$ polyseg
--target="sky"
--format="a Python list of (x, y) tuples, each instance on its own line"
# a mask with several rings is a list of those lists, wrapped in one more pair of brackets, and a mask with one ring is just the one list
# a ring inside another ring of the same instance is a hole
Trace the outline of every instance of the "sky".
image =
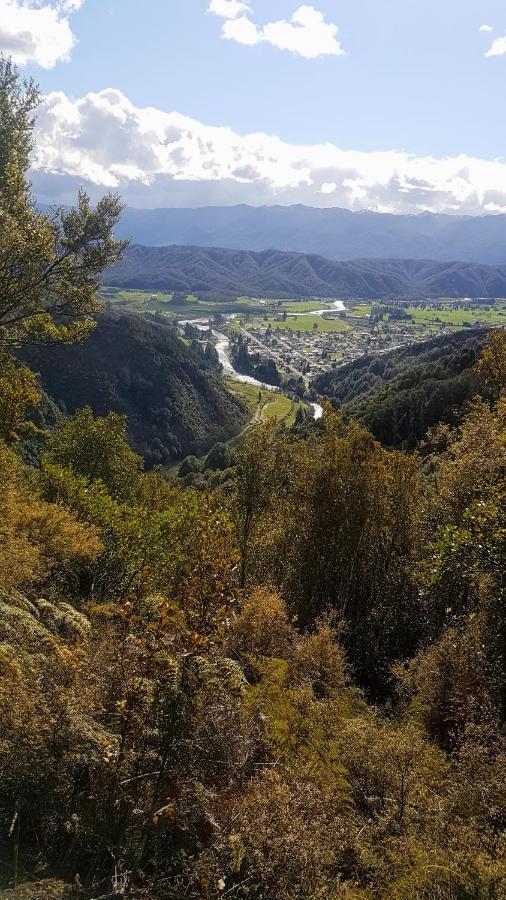
[(503, 112), (506, 81), (506, 4), (501, 0), (313, 0), (151, 0), (0, 0), (0, 52), (12, 55), (23, 73), (36, 78), (44, 95), (37, 122), (37, 141), (31, 176), (37, 197), (44, 202), (70, 202), (81, 184), (96, 198), (109, 189), (120, 192), (130, 205), (141, 207), (292, 203), (414, 213), (426, 211), (479, 214), (506, 212), (506, 117)]

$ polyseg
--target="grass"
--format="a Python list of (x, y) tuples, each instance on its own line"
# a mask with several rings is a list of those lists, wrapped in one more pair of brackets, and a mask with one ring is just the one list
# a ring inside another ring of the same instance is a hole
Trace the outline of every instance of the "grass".
[(502, 303), (488, 309), (480, 307), (455, 309), (449, 306), (442, 305), (435, 308), (407, 307), (406, 311), (411, 316), (414, 323), (421, 325), (445, 324), (463, 327), (467, 325), (474, 326), (477, 322), (491, 324), (506, 324), (506, 303)]
[[(274, 319), (268, 319), (273, 329), (287, 329), (296, 331), (307, 332), (317, 331), (320, 332), (343, 332), (349, 330), (350, 326), (345, 322), (338, 318), (326, 319), (319, 316), (303, 315), (305, 316), (289, 317), (284, 321), (277, 321)], [(316, 322), (317, 330), (313, 327)]]
[(274, 393), (265, 389), (261, 389), (253, 385), (247, 384), (231, 379), (226, 379), (226, 385), (231, 392), (241, 397), (253, 417), (260, 407), (261, 409), (274, 398)]
[(118, 291), (111, 299), (116, 302), (121, 301), (125, 301), (133, 305), (143, 305), (150, 302), (157, 302), (167, 304), (171, 303), (173, 295), (155, 292), (150, 292), (130, 290), (126, 291)]
[(366, 317), (370, 315), (372, 308), (372, 304), (359, 304), (347, 309), (347, 314), (354, 316)]
[(117, 303), (136, 311), (152, 312), (157, 310), (182, 318), (190, 318), (204, 316), (211, 316), (216, 313), (220, 313), (226, 316), (233, 313), (250, 313), (254, 315), (261, 315), (268, 308), (256, 300), (252, 300), (248, 298), (240, 298), (236, 300), (201, 300), (193, 294), (187, 295), (183, 303), (174, 303), (173, 295), (154, 291), (120, 290), (110, 293), (110, 289), (106, 289), (102, 296), (106, 300), (112, 303)]
[(284, 301), (281, 308), (289, 312), (311, 312), (322, 309), (324, 305), (323, 301), (313, 300), (308, 301)]
[[(260, 389), (252, 385), (242, 383), (228, 378), (226, 382), (228, 389), (241, 397), (255, 421), (263, 423), (276, 420), (288, 427), (294, 424), (299, 407), (306, 408), (305, 404), (295, 401), (283, 394), (272, 392), (266, 389)], [(247, 425), (242, 434), (251, 429), (251, 425)]]
[(283, 424), (287, 427), (291, 427), (295, 421), (297, 413), (300, 408), (307, 408), (305, 404), (295, 401), (281, 394), (277, 394), (273, 400), (263, 407), (260, 416), (262, 422), (267, 422), (275, 420)]

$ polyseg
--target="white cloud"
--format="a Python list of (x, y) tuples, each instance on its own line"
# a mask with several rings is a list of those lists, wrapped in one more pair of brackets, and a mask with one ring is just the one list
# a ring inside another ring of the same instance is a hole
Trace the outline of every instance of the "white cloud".
[(244, 12), (250, 12), (250, 8), (248, 4), (239, 0), (211, 0), (210, 4), (208, 8), (208, 12), (213, 13), (224, 18), (233, 19)]
[(64, 11), (68, 13), (72, 13), (77, 11), (84, 5), (84, 0), (60, 0), (60, 8)]
[[(312, 6), (302, 5), (294, 13), (290, 20), (281, 20), (268, 23), (261, 27), (245, 14), (246, 10), (237, 8), (246, 6), (233, 0), (213, 0), (209, 9), (229, 19), (224, 23), (222, 33), (225, 38), (242, 44), (251, 45), (262, 43), (268, 43), (282, 50), (288, 50), (298, 54), (307, 59), (313, 59), (325, 55), (343, 55), (344, 51), (338, 41), (338, 26), (331, 22), (326, 22), (323, 14)], [(230, 12), (218, 12), (218, 8), (223, 8), (225, 3)]]
[(290, 50), (301, 55), (306, 58), (316, 58), (323, 55), (343, 55), (344, 52), (338, 40), (338, 27), (333, 23), (327, 23), (322, 13), (310, 6), (303, 5), (295, 12), (290, 22), (283, 20), (267, 24), (262, 31), (264, 39), (280, 49)]
[(501, 56), (506, 54), (506, 34), (505, 36), (497, 38), (493, 41), (492, 45), (486, 54), (487, 57)]
[(81, 7), (84, 0), (64, 0), (48, 3), (37, 0), (0, 0), (0, 51), (11, 56), (16, 63), (20, 65), (35, 63), (45, 68), (51, 68), (58, 62), (69, 61), (70, 53), (75, 44), (75, 39), (70, 26), (68, 15)]
[(250, 19), (245, 16), (240, 17), (226, 22), (223, 26), (222, 34), (224, 38), (235, 41), (239, 43), (251, 46), (257, 44), (263, 39), (261, 33), (257, 27)]
[(419, 212), (424, 210), (473, 213), (506, 207), (506, 161), (484, 160), (464, 155), (448, 158), (418, 157), (399, 151), (366, 152), (341, 149), (333, 144), (295, 145), (263, 132), (241, 135), (226, 127), (210, 126), (176, 112), (167, 112), (151, 107), (137, 108), (118, 90), (108, 89), (73, 100), (62, 93), (49, 94), (42, 106), (38, 122), (37, 147), (33, 163), (35, 185), (43, 185), (44, 196), (55, 199), (63, 185), (86, 183), (88, 187), (119, 189), (133, 206), (198, 205), (242, 202), (328, 204), (329, 194), (334, 204), (352, 209), (370, 208), (392, 212)]
[(486, 33), (490, 33), (493, 31), (493, 27), (488, 24), (484, 24), (480, 26), (479, 31), (482, 32)]

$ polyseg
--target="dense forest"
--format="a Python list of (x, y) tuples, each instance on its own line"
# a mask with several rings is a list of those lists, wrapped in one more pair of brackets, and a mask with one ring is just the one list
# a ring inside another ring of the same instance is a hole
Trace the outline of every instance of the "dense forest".
[(106, 197), (94, 210), (82, 193), (75, 208), (50, 219), (34, 207), (26, 180), (37, 91), (5, 60), (0, 61), (0, 896), (4, 900), (107, 900), (117, 895), (134, 900), (497, 900), (505, 899), (506, 527), (506, 332), (493, 331), (475, 363), (476, 395), (456, 426), (434, 427), (429, 455), (384, 448), (364, 426), (327, 408), (323, 419), (299, 429), (259, 426), (237, 452), (231, 477), (213, 492), (198, 492), (168, 483), (162, 466), (146, 473), (141, 457), (129, 446), (127, 418), (114, 410), (96, 416), (88, 407), (53, 423), (34, 465), (21, 461), (20, 446), (37, 426), (26, 417), (41, 397), (36, 376), (18, 352), (36, 344), (58, 361), (76, 341), (85, 360), (100, 310), (94, 297), (102, 270), (125, 249), (112, 238), (121, 207), (116, 197)]
[(111, 411), (127, 415), (129, 437), (133, 448), (144, 457), (148, 466), (160, 464), (168, 465), (189, 454), (203, 454), (218, 441), (229, 439), (240, 430), (247, 416), (239, 400), (226, 389), (219, 374), (219, 362), (212, 344), (204, 350), (199, 342), (193, 340), (187, 347), (162, 316), (149, 321), (138, 316), (108, 310), (86, 342), (63, 347), (56, 354), (53, 348), (32, 346), (23, 348), (21, 355), (30, 368), (40, 374), (41, 384), (45, 392), (66, 415), (89, 405), (95, 414), (102, 416)]
[(359, 420), (385, 446), (413, 450), (425, 437), (428, 430), (439, 423), (455, 425), (460, 422), (467, 403), (483, 389), (475, 370), (476, 361), (488, 337), (482, 330), (470, 332), (462, 331), (450, 336), (446, 335), (386, 353), (363, 357), (336, 370), (319, 376), (311, 383), (317, 392), (331, 401), (344, 417)]
[(135, 245), (128, 248), (122, 259), (114, 264), (104, 273), (104, 284), (116, 287), (195, 294), (204, 299), (236, 298), (242, 295), (273, 298), (310, 297), (353, 299), (359, 298), (418, 299), (449, 297), (493, 298), (506, 296), (506, 266), (488, 266), (471, 263), (441, 262), (425, 259), (356, 259), (343, 262), (314, 255), (268, 250), (257, 252), (188, 246), (148, 247)]

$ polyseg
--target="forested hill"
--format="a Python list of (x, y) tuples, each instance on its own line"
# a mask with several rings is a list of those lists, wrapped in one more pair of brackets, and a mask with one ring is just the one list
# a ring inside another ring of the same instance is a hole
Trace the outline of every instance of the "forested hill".
[(126, 209), (117, 229), (118, 236), (132, 238), (135, 243), (153, 246), (162, 246), (171, 244), (227, 247), (260, 251), (268, 248), (319, 254), (342, 260), (359, 257), (436, 259), (441, 260), (458, 260), (491, 264), (506, 264), (506, 215), (467, 216), (424, 213), (417, 215), (399, 215), (365, 211), (354, 212), (339, 208), (318, 209), (301, 205), (256, 207), (240, 205), (229, 207), (207, 207), (196, 209)]
[(171, 246), (167, 247), (148, 247), (133, 245), (120, 260), (105, 273), (104, 283), (118, 287), (195, 293), (203, 297), (234, 297), (242, 295), (274, 297), (405, 298), (470, 297), (506, 297), (506, 266), (492, 267), (474, 264), (437, 262), (429, 260), (391, 260), (363, 259), (341, 262), (318, 256), (269, 250), (261, 253), (214, 248)]
[(446, 335), (385, 354), (365, 356), (334, 371), (320, 375), (312, 382), (320, 395), (329, 399), (341, 410), (345, 417), (359, 420), (386, 446), (412, 450), (425, 436), (428, 429), (441, 422), (454, 425), (461, 421), (470, 400), (483, 391), (483, 386), (475, 370), (476, 361), (487, 339), (487, 334), (482, 330), (458, 332), (450, 336)]
[(244, 411), (240, 402), (227, 391), (217, 370), (214, 349), (205, 354), (198, 344), (185, 346), (170, 327), (162, 322), (150, 322), (134, 315), (118, 314), (109, 310), (99, 322), (96, 329), (84, 344), (57, 348), (31, 348), (24, 351), (24, 357), (32, 369), (40, 373), (42, 386), (49, 396), (69, 415), (88, 404), (96, 415), (105, 415), (110, 411), (126, 414), (132, 446), (144, 456), (148, 465), (167, 464), (190, 453), (204, 452), (218, 441), (229, 438), (240, 430), (244, 420)]

